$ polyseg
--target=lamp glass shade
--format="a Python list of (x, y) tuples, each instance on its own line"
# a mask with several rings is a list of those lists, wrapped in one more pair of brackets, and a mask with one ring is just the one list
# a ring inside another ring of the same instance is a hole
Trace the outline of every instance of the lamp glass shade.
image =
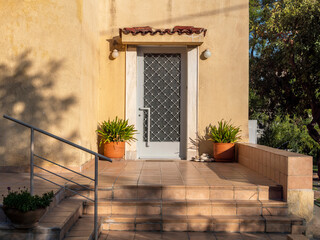
[(119, 55), (119, 53), (117, 49), (115, 49), (111, 52), (113, 53), (111, 54), (114, 59), (118, 57)]
[(204, 52), (204, 55), (203, 55), (206, 59), (211, 57), (211, 51), (208, 49), (207, 48)]

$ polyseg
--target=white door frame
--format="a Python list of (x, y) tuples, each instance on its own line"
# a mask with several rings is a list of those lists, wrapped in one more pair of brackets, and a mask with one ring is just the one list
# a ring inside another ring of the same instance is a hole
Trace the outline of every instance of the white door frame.
[[(187, 131), (186, 135), (187, 147), (185, 156), (188, 161), (193, 157), (197, 155), (198, 151), (197, 146), (195, 146), (193, 141), (195, 141), (197, 137), (198, 121), (198, 80), (199, 58), (199, 47), (187, 47), (186, 45), (187, 51), (187, 119)], [(126, 119), (129, 119), (129, 123), (136, 125), (137, 107), (137, 46), (127, 46), (126, 53), (126, 107), (125, 105), (126, 113)], [(137, 144), (134, 142), (126, 145), (126, 149), (125, 160), (133, 160), (137, 159)]]

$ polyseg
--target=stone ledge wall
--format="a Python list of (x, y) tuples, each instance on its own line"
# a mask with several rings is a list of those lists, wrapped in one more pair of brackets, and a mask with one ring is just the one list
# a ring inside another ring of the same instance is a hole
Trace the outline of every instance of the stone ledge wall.
[(289, 212), (305, 218), (306, 220), (310, 220), (312, 216), (313, 206), (312, 176), (313, 172), (313, 162), (312, 157), (282, 150), (255, 144), (243, 143), (236, 143), (237, 158), (238, 162), (243, 165), (276, 182), (283, 187), (283, 199), (288, 202)]

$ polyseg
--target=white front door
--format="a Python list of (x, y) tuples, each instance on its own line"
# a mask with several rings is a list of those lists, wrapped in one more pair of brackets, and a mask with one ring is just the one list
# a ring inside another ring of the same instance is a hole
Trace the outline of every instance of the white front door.
[(139, 133), (137, 136), (138, 141), (137, 148), (138, 158), (163, 159), (184, 159), (186, 152), (186, 63), (186, 49), (170, 47), (166, 48), (144, 47), (138, 49), (137, 62), (137, 128)]

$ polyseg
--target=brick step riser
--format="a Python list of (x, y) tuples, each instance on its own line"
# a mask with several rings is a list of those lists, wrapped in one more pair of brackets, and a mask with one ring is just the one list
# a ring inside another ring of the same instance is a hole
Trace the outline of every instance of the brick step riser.
[[(186, 187), (188, 188), (172, 187), (154, 188), (139, 186), (140, 187), (121, 188), (117, 188), (106, 190), (99, 190), (98, 195), (99, 199), (104, 199), (108, 200), (115, 199), (124, 200), (122, 199), (153, 200), (282, 200), (282, 188), (280, 187), (275, 188), (271, 189), (248, 189), (239, 187), (239, 188), (236, 187), (232, 189), (221, 189), (197, 187)], [(94, 198), (94, 191), (81, 191), (82, 194), (91, 198)]]
[(305, 231), (305, 226), (299, 225), (292, 225), (292, 223), (286, 223), (288, 222), (280, 223), (267, 223), (264, 221), (252, 221), (239, 223), (231, 222), (225, 222), (213, 223), (209, 222), (189, 221), (180, 222), (171, 220), (167, 222), (166, 221), (158, 222), (121, 222), (103, 223), (102, 227), (104, 231), (105, 230), (132, 231), (194, 231), (205, 232), (203, 231), (222, 232), (242, 232), (273, 233), (282, 233), (303, 234)]
[[(223, 215), (228, 216), (288, 216), (288, 207), (280, 207), (244, 206), (214, 206), (210, 205), (200, 206), (182, 206), (179, 204), (175, 206), (164, 204), (143, 204), (133, 205), (128, 203), (120, 204), (111, 203), (109, 204), (100, 203), (98, 206), (98, 210), (99, 214), (107, 215), (116, 214), (148, 215), (172, 215), (199, 216), (219, 216)], [(94, 206), (91, 204), (84, 206), (84, 214), (94, 214)]]

